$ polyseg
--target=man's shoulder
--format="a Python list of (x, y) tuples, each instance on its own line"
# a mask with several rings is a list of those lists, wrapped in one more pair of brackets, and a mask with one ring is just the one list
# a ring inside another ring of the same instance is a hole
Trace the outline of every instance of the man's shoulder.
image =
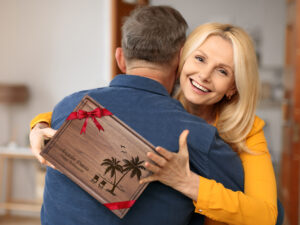
[(107, 87), (100, 87), (102, 88), (98, 88), (83, 90), (76, 92), (73, 93), (64, 97), (55, 107), (55, 109), (57, 108), (64, 107), (73, 106), (73, 104), (75, 104), (77, 105), (82, 99), (85, 95), (90, 95), (91, 93), (95, 93), (100, 92)]

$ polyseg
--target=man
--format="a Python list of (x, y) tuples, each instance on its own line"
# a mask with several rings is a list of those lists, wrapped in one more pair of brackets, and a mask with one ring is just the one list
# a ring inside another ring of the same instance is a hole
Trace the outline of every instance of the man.
[[(86, 93), (98, 101), (106, 108), (130, 126), (155, 146), (159, 145), (168, 149), (178, 151), (178, 137), (182, 130), (186, 129), (190, 131), (188, 142), (191, 168), (194, 172), (222, 183), (233, 190), (243, 190), (243, 169), (238, 156), (218, 136), (215, 128), (209, 125), (202, 120), (186, 112), (180, 103), (170, 97), (176, 78), (180, 50), (185, 40), (185, 35), (187, 24), (178, 11), (166, 6), (153, 6), (136, 9), (127, 19), (122, 28), (122, 48), (116, 49), (116, 58), (119, 68), (128, 75), (120, 75), (113, 79), (108, 87), (78, 92), (63, 99), (54, 109), (51, 127), (57, 130)], [(109, 225), (119, 224), (138, 225), (170, 224), (174, 225), (193, 224), (203, 224), (203, 216), (193, 214), (194, 208), (192, 201), (180, 193), (158, 182), (151, 182), (124, 218), (120, 219), (60, 172), (48, 166), (44, 194), (44, 201), (41, 213), (42, 225), (70, 225), (87, 224), (94, 225), (98, 224)], [(33, 132), (37, 131), (39, 127), (35, 127)], [(35, 146), (33, 137), (31, 144)]]

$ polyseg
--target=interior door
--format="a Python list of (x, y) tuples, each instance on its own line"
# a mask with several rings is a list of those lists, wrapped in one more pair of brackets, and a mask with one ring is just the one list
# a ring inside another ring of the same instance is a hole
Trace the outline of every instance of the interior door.
[(111, 0), (111, 10), (112, 8), (111, 17), (111, 38), (112, 36), (111, 45), (111, 76), (112, 78), (121, 72), (119, 69), (115, 60), (115, 52), (116, 48), (121, 46), (121, 29), (123, 18), (129, 15), (132, 10), (138, 6), (144, 5), (148, 5), (148, 0), (137, 0), (133, 1), (117, 0)]
[(300, 178), (299, 168), (300, 152), (300, 0), (288, 0), (286, 10), (287, 8), (286, 43), (285, 76), (284, 75), (285, 98), (283, 105), (283, 115), (284, 119), (283, 134), (283, 142), (281, 172), (281, 195), (286, 214), (286, 219), (289, 225), (296, 225), (300, 224), (299, 215), (299, 198), (300, 184), (299, 186)]

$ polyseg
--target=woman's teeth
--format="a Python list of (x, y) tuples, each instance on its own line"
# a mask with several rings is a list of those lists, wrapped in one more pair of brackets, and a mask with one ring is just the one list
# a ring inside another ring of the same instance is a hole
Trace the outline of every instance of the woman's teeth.
[(196, 82), (192, 80), (191, 82), (193, 86), (194, 86), (204, 92), (209, 92), (209, 90), (200, 85)]

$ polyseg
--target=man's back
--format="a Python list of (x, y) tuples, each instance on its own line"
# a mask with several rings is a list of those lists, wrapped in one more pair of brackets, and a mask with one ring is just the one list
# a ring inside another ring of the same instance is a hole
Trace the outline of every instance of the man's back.
[[(178, 151), (178, 137), (182, 130), (187, 129), (191, 131), (188, 140), (191, 165), (191, 169), (202, 176), (215, 179), (233, 190), (243, 190), (243, 170), (238, 156), (216, 136), (216, 130), (200, 119), (187, 113), (178, 102), (170, 98), (164, 87), (157, 82), (143, 77), (129, 75), (120, 75), (112, 81), (110, 87), (91, 90), (77, 93), (66, 98), (55, 108), (52, 120), (52, 127), (57, 130), (86, 93), (99, 102), (106, 108), (134, 129), (155, 146), (159, 145), (173, 151)], [(103, 224), (107, 225), (120, 224), (179, 224), (177, 225), (188, 224), (194, 209), (192, 201), (178, 192), (158, 182), (151, 183), (142, 194), (126, 216), (121, 220), (63, 175), (49, 167), (47, 171), (43, 210), (42, 211), (42, 224), (71, 224)]]

